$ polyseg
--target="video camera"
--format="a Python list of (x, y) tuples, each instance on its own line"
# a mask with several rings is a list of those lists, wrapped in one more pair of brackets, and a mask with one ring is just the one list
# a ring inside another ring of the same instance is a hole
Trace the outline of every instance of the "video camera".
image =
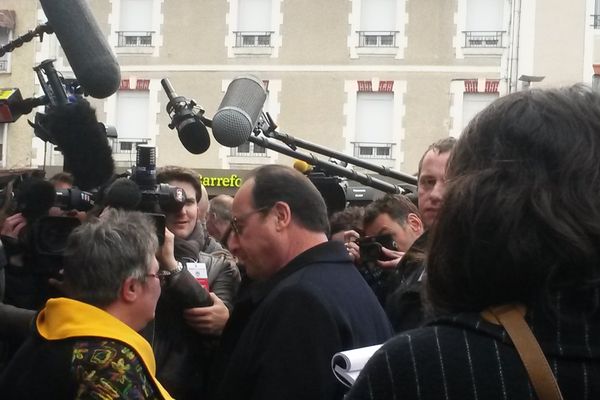
[(181, 188), (162, 183), (157, 183), (156, 176), (156, 150), (154, 146), (146, 145), (137, 145), (136, 165), (133, 168), (130, 180), (134, 182), (137, 186), (138, 191), (134, 190), (123, 184), (123, 191), (113, 191), (109, 190), (107, 197), (107, 205), (111, 206), (113, 202), (118, 202), (124, 208), (135, 209), (149, 214), (154, 220), (156, 227), (156, 233), (161, 246), (164, 242), (165, 218), (165, 213), (174, 212), (179, 212), (185, 204), (186, 200), (186, 196), (185, 191)]

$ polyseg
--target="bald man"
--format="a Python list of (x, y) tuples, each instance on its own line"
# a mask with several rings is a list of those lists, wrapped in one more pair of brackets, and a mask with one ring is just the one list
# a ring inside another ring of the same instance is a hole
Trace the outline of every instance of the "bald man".
[(222, 242), (225, 235), (230, 228), (232, 203), (233, 203), (233, 197), (228, 195), (219, 195), (210, 200), (209, 210), (206, 219), (206, 228), (211, 236), (220, 242)]

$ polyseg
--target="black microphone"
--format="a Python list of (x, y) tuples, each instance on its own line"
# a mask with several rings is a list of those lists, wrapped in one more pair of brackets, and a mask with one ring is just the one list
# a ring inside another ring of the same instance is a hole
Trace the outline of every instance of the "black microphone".
[(118, 90), (121, 78), (119, 65), (88, 5), (86, 0), (39, 0), (50, 25), (54, 31), (60, 43), (77, 79), (86, 93), (95, 98), (106, 98)]
[(236, 147), (246, 142), (253, 131), (259, 117), (267, 95), (262, 82), (257, 78), (250, 75), (237, 77), (230, 83), (218, 110), (215, 114), (212, 120), (212, 128), (214, 137), (221, 145), (229, 147)]
[(169, 80), (165, 78), (160, 81), (169, 100), (166, 110), (172, 121), (168, 126), (172, 129), (176, 128), (180, 140), (184, 147), (192, 154), (201, 154), (208, 150), (210, 143), (210, 138), (206, 127), (203, 123), (201, 118), (204, 111), (199, 107), (195, 110), (196, 103), (193, 100), (189, 101), (183, 96), (177, 96)]
[(129, 178), (119, 178), (113, 182), (111, 186), (108, 189), (104, 199), (105, 206), (126, 210), (137, 210), (142, 198), (142, 194), (137, 184)]
[(58, 105), (50, 109), (43, 119), (43, 125), (46, 131), (50, 133), (52, 143), (56, 144), (63, 155), (65, 162), (65, 170), (71, 172), (74, 178), (74, 184), (80, 189), (86, 191), (100, 186), (108, 181), (114, 173), (114, 161), (112, 157), (112, 151), (104, 130), (96, 118), (95, 111), (84, 98), (74, 103)]

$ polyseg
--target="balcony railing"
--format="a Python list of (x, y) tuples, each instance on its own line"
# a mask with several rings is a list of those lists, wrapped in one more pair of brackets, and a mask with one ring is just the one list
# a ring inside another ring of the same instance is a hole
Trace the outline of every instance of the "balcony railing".
[(595, 29), (600, 29), (600, 15), (596, 14), (592, 15), (591, 14), (592, 20), (592, 27)]
[(396, 38), (399, 31), (357, 31), (359, 38), (358, 47), (397, 47), (396, 42)]
[(392, 147), (394, 146), (394, 143), (381, 143), (359, 142), (354, 142), (354, 157), (365, 159), (392, 159), (393, 157)]
[(149, 143), (149, 139), (139, 138), (121, 138), (117, 139), (112, 139), (112, 154), (130, 154), (137, 155), (137, 145), (141, 145)]
[(239, 31), (234, 31), (235, 39), (235, 47), (271, 47), (271, 38), (274, 32), (272, 31), (261, 32)]
[(499, 48), (503, 47), (503, 41), (504, 31), (462, 31), (465, 35), (465, 41), (464, 48)]
[(8, 60), (4, 59), (0, 59), (0, 72), (4, 72), (8, 71)]
[(144, 32), (140, 31), (117, 31), (118, 43), (118, 47), (152, 47), (152, 39), (153, 31), (148, 31)]
[(266, 157), (268, 156), (265, 148), (252, 143), (247, 142), (237, 147), (231, 148), (231, 152), (230, 155), (234, 157)]

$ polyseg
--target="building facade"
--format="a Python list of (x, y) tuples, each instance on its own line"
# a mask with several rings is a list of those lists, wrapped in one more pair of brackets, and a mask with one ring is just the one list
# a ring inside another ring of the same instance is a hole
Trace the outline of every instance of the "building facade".
[[(363, 160), (413, 174), (424, 149), (433, 141), (450, 135), (457, 137), (471, 118), (498, 96), (530, 86), (545, 87), (593, 81), (595, 63), (600, 64), (600, 9), (594, 0), (567, 2), (556, 0), (332, 0), (328, 1), (244, 0), (94, 0), (88, 2), (119, 61), (122, 81), (118, 92), (104, 100), (92, 99), (100, 120), (117, 128), (118, 138), (112, 141), (114, 158), (121, 168), (135, 164), (135, 145), (142, 143), (157, 146), (157, 165), (179, 164), (212, 174), (209, 178), (226, 178), (265, 163), (293, 164), (294, 159), (249, 143), (230, 149), (212, 141), (209, 151), (196, 156), (183, 148), (164, 109), (168, 101), (159, 80), (168, 78), (178, 94), (194, 100), (204, 108), (208, 119), (215, 113), (230, 81), (240, 75), (253, 74), (263, 81), (269, 93), (264, 107), (277, 123), (280, 131)], [(46, 58), (56, 58), (56, 66), (66, 78), (73, 76), (54, 36), (43, 41), (13, 55), (8, 73), (0, 73), (0, 87), (17, 86), (31, 93), (35, 76), (27, 69)], [(62, 165), (61, 155), (33, 136), (25, 122), (4, 127), (5, 168), (28, 162), (32, 165)], [(2, 7), (16, 12), (18, 23), (12, 33), (22, 33), (45, 20), (44, 13), (29, 2), (2, 0)]]

